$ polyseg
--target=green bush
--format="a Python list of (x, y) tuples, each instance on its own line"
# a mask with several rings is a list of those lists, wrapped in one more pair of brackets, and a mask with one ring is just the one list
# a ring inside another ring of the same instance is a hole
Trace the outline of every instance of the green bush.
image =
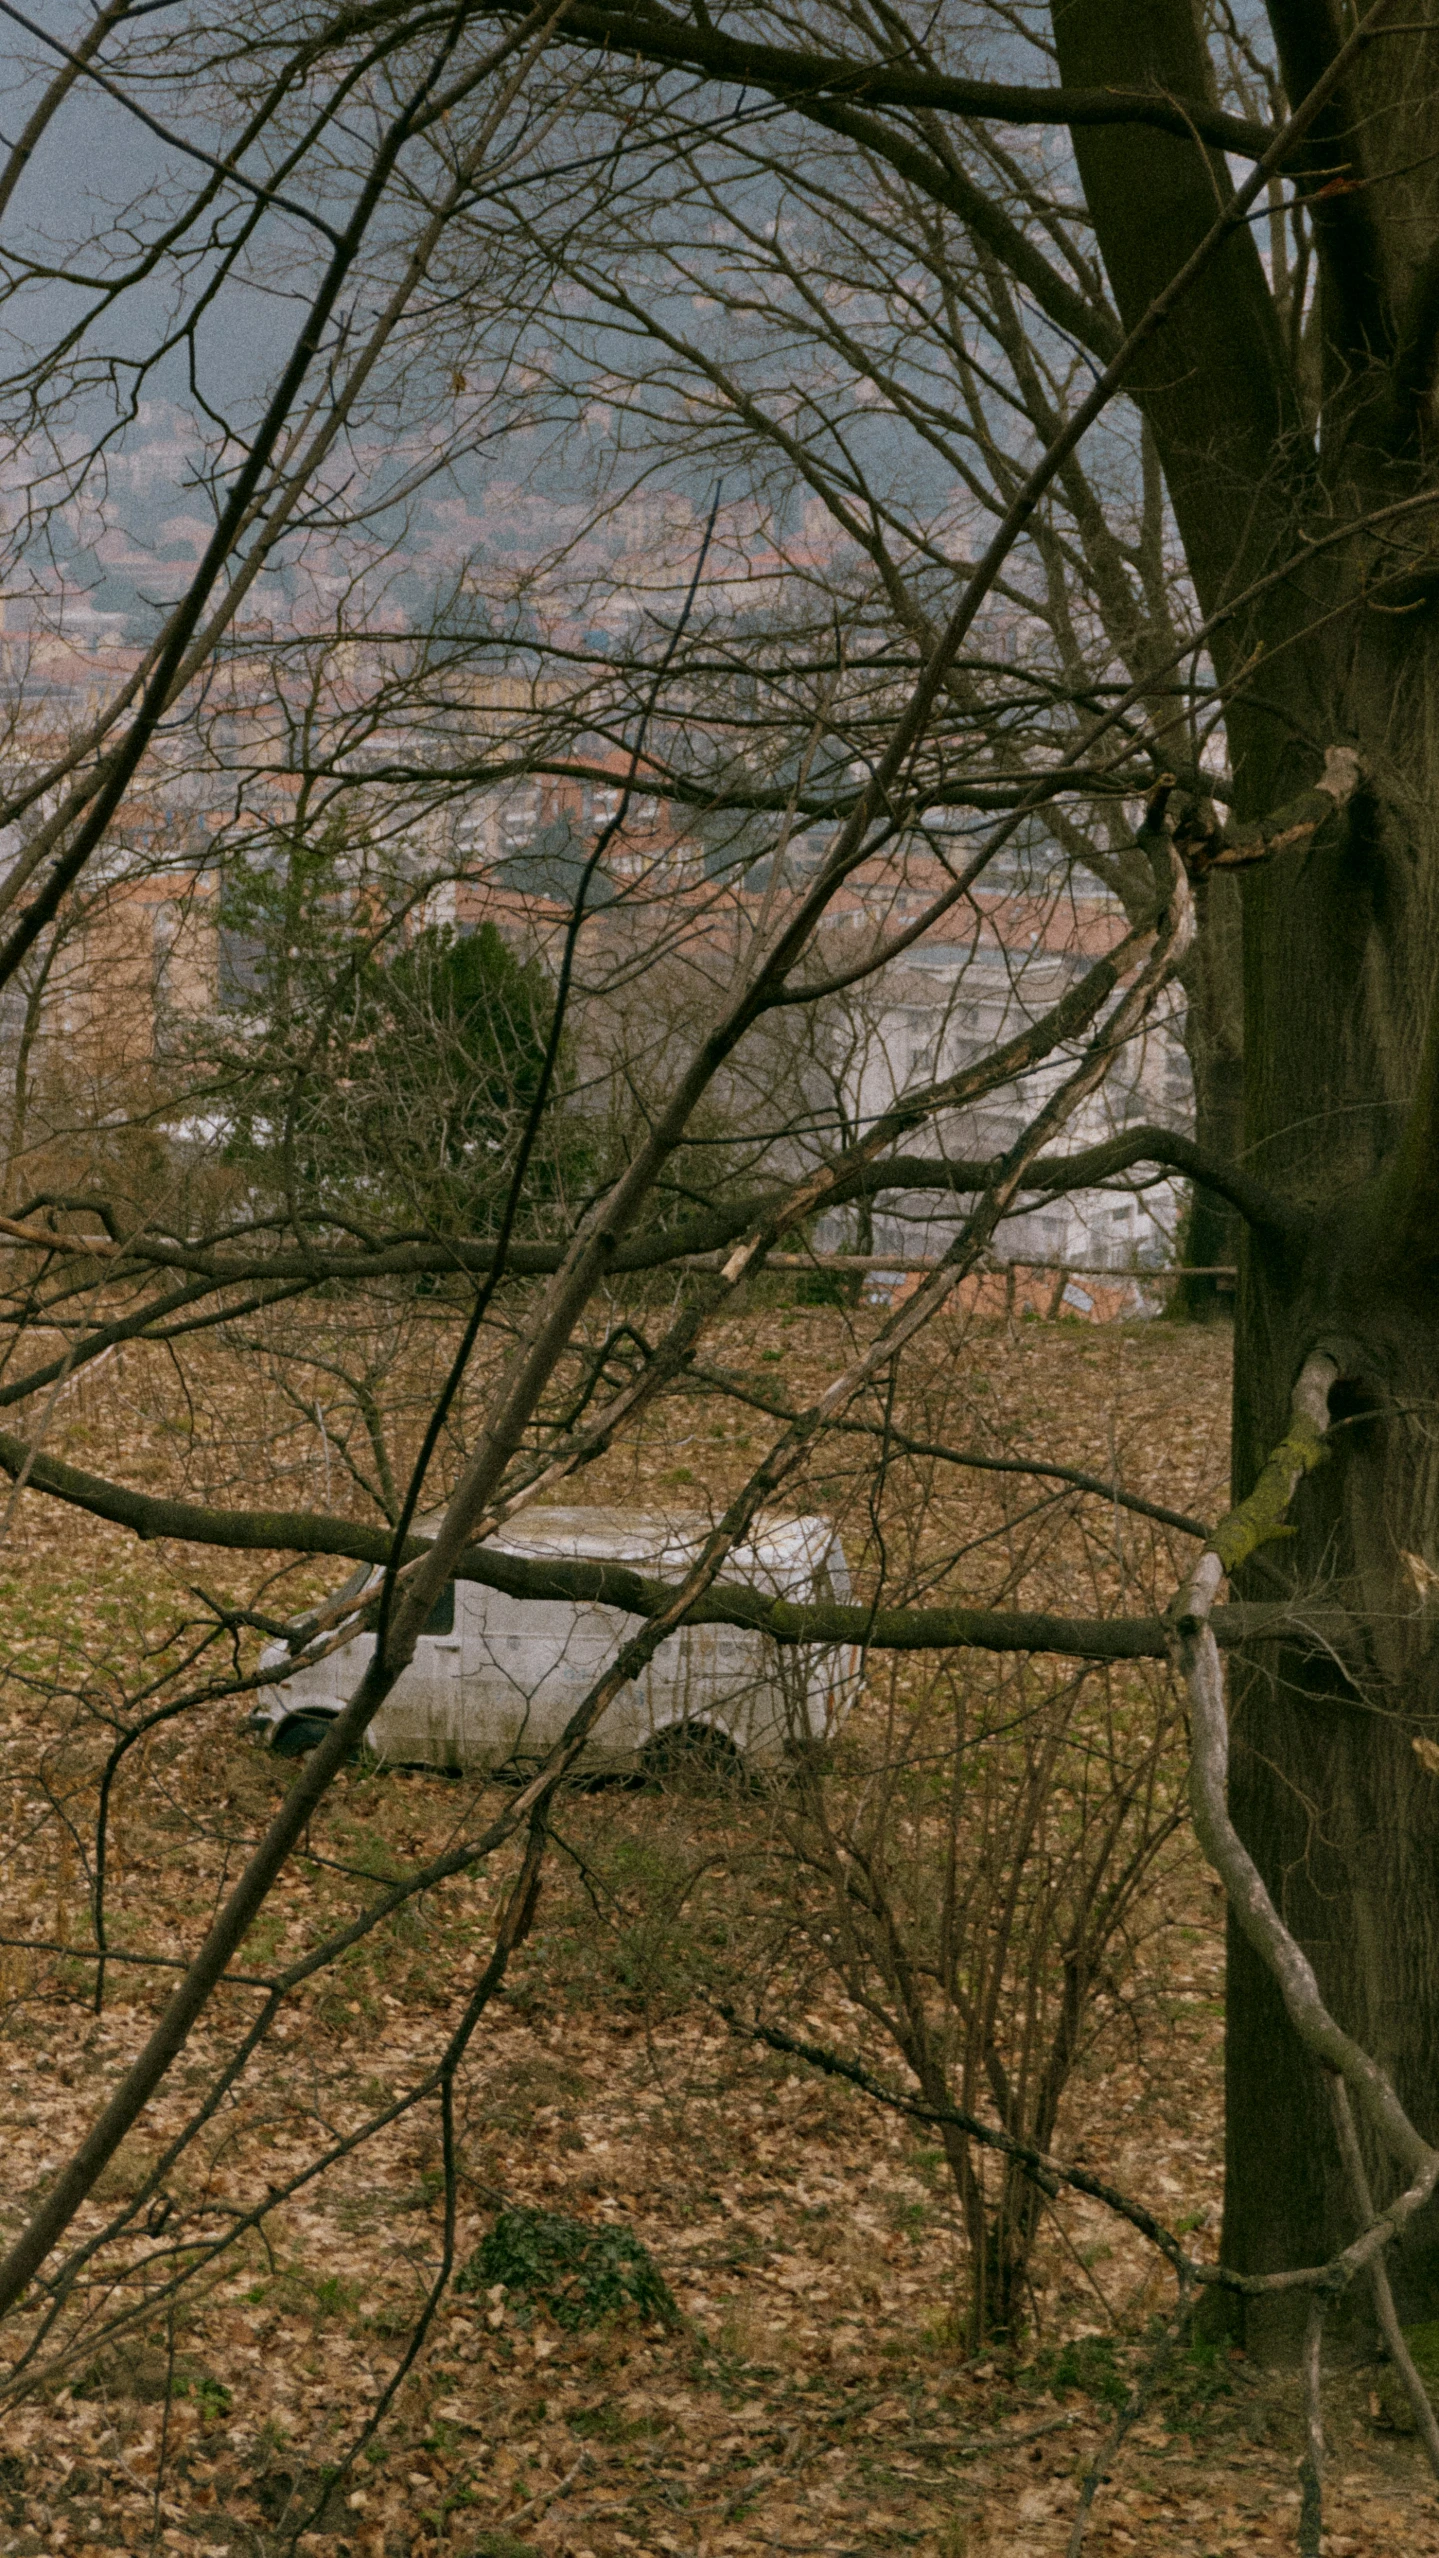
[(544, 2310), (562, 2328), (576, 2330), (596, 2325), (630, 2307), (673, 2327), (680, 2317), (673, 2296), (648, 2251), (628, 2230), (611, 2224), (592, 2224), (539, 2209), (513, 2208), (503, 2211), (458, 2278), (456, 2289), (479, 2293), (503, 2284), (513, 2304)]
[(863, 1273), (816, 1269), (798, 1274), (793, 1285), (793, 1303), (806, 1307), (853, 1307), (858, 1301), (861, 1290)]
[[(553, 1023), (554, 992), (540, 962), (514, 953), (492, 922), (471, 933), (436, 925), (413, 929), (412, 892), (375, 847), (332, 826), (317, 838), (280, 839), (254, 859), (231, 858), (221, 898), (221, 1008), (234, 1030), (210, 1021), (204, 1033), (228, 1095), (229, 1161), (261, 1188), (286, 1197), (297, 1187), (307, 1214), (418, 1219), (433, 1233), (491, 1234), (508, 1197), (519, 1136), (538, 1100)], [(562, 1043), (547, 1110), (529, 1162), (522, 1233), (564, 1225), (570, 1189), (587, 1189), (592, 1132), (569, 1106), (573, 1061)]]

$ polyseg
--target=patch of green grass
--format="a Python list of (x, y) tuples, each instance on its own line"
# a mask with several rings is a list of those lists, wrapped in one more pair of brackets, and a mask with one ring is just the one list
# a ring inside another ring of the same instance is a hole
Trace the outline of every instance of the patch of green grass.
[(591, 2328), (629, 2308), (674, 2327), (680, 2319), (674, 2298), (648, 2251), (628, 2230), (613, 2224), (588, 2223), (539, 2209), (514, 2208), (503, 2211), (456, 2281), (459, 2291), (484, 2292), (503, 2285), (509, 2302), (524, 2309), (543, 2309), (562, 2329)]
[[(1439, 2320), (1408, 2325), (1402, 2331), (1415, 2367), (1431, 2401), (1439, 2402)], [(1415, 2419), (1403, 2382), (1392, 2364), (1386, 2363), (1377, 2375), (1377, 2392), (1384, 2417), (1394, 2432), (1407, 2435), (1416, 2433)]]
[(623, 2415), (617, 2403), (610, 2398), (590, 2407), (576, 2410), (567, 2420), (571, 2430), (583, 2439), (614, 2443), (622, 2439), (626, 2431)]
[(930, 2224), (930, 2205), (918, 2200), (895, 2199), (889, 2206), (889, 2217), (896, 2230), (912, 2239), (918, 2239)]
[(360, 2297), (358, 2289), (338, 2275), (313, 2278), (301, 2266), (288, 2266), (250, 2287), (243, 2297), (254, 2305), (266, 2305), (285, 2314), (304, 2314), (315, 2320), (352, 2314)]
[(393, 2302), (382, 2305), (370, 2315), (365, 2323), (374, 2334), (387, 2338), (407, 2337), (413, 2332), (419, 2313), (417, 2304), (404, 2302)]
[(1127, 2396), (1127, 2382), (1119, 2367), (1114, 2340), (1104, 2336), (1082, 2336), (1070, 2340), (1050, 2354), (1041, 2358), (1033, 2370), (1053, 2391), (1075, 2390), (1117, 2409)]
[(1430, 2394), (1439, 2391), (1439, 2321), (1429, 2321), (1405, 2327), (1402, 2332), (1411, 2357)]
[(341, 1852), (358, 1871), (373, 1880), (388, 1882), (399, 1880), (405, 1871), (404, 1862), (387, 1839), (367, 1822), (341, 1814), (332, 1821), (332, 1834)]
[(445, 2181), (443, 2168), (435, 2167), (423, 2171), (415, 2183), (402, 2190), (393, 2200), (393, 2209), (398, 2212), (426, 2211), (432, 2208), (444, 2193)]
[[(548, 1923), (536, 1932), (510, 1985), (515, 1997), (541, 1979), (545, 1995), (586, 2011), (620, 2002), (656, 2014), (675, 2012), (726, 1971), (745, 1905), (715, 1870), (699, 1881), (693, 1834), (661, 1816), (657, 1836), (629, 1837), (611, 1832), (589, 1847), (590, 1891), (572, 1888), (549, 1903)], [(703, 1766), (694, 1771), (697, 1786), (703, 1778)]]
[(219, 2423), (229, 2414), (233, 2401), (233, 2392), (217, 2379), (207, 2373), (177, 2380), (174, 2395), (192, 2400), (196, 2404), (203, 2426)]
[(313, 2286), (315, 2306), (322, 2315), (340, 2315), (357, 2306), (359, 2296), (355, 2286), (335, 2274), (318, 2279)]
[(916, 2142), (910, 2154), (911, 2163), (915, 2171), (931, 2189), (946, 2189), (951, 2182), (951, 2173), (946, 2153), (939, 2147)]
[(1173, 2430), (1197, 2434), (1211, 2417), (1217, 2402), (1233, 2396), (1234, 2382), (1230, 2350), (1225, 2342), (1196, 2338), (1183, 2355), (1176, 2358), (1156, 2394), (1157, 2404)]
[[(544, 2109), (572, 2111), (585, 2092), (585, 2081), (580, 2072), (545, 2057), (517, 2062), (497, 2071), (485, 2086), (482, 2103), (483, 2128), (527, 2136), (533, 2131), (537, 2114)], [(583, 2146), (573, 2131), (561, 2135), (564, 2146)]]

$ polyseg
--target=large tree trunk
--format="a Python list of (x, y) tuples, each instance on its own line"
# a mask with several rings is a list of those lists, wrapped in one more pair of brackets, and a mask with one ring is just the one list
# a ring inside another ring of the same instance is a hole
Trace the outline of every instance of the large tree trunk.
[[(1331, 1344), (1343, 1367), (1331, 1457), (1295, 1501), (1296, 1539), (1274, 1552), (1292, 1586), (1341, 1594), (1364, 1628), (1364, 1661), (1353, 1677), (1320, 1653), (1269, 1652), (1234, 1678), (1233, 1815), (1338, 2019), (1378, 2057), (1425, 2137), (1439, 2136), (1439, 1784), (1411, 1746), (1439, 1726), (1439, 1309), (1431, 1232), (1434, 1136), (1424, 1029), (1435, 1002), (1439, 875), (1436, 817), (1439, 647), (1431, 630), (1366, 614), (1333, 716), (1336, 732), (1358, 737), (1368, 785), (1299, 862), (1252, 880), (1246, 902), (1248, 1135), (1253, 1165), (1315, 1215), (1302, 1251), (1247, 1250), (1236, 1344), (1234, 1475), (1243, 1493), (1281, 1430), (1292, 1373), (1306, 1348)], [(1266, 1973), (1234, 1930), (1229, 1981), (1226, 2260), (1249, 2272), (1322, 2259), (1355, 2233), (1320, 2070), (1300, 2049)], [(1393, 2271), (1402, 2319), (1439, 2317), (1439, 2206), (1411, 2222)], [(1280, 2346), (1294, 2335), (1294, 2311), (1274, 2304), (1249, 2315), (1250, 2344)], [(1370, 2160), (1380, 2200), (1393, 2194), (1392, 2173)]]
[[(1239, 817), (1258, 817), (1313, 783), (1329, 746), (1357, 748), (1363, 781), (1344, 813), (1249, 877), (1244, 888), (1244, 1162), (1301, 1212), (1301, 1233), (1248, 1239), (1241, 1252), (1234, 1423), (1234, 1492), (1242, 1498), (1283, 1430), (1293, 1379), (1308, 1352), (1329, 1348), (1342, 1368), (1335, 1403), (1348, 1422), (1293, 1508), (1298, 1535), (1250, 1564), (1243, 1595), (1274, 1594), (1274, 1577), (1344, 1596), (1364, 1628), (1358, 1668), (1294, 1650), (1253, 1658), (1234, 1677), (1233, 1816), (1340, 2024), (1381, 2058), (1420, 2131), (1439, 2137), (1439, 1786), (1411, 1745), (1439, 1728), (1439, 1317), (1434, 1246), (1439, 1234), (1439, 1065), (1430, 1039), (1439, 939), (1439, 577), (1428, 518), (1415, 519), (1406, 586), (1394, 552), (1333, 545), (1335, 529), (1432, 483), (1439, 209), (1431, 131), (1439, 37), (1430, 0), (1365, 51), (1311, 132), (1324, 407), (1317, 439), (1305, 428), (1253, 241), (1237, 240), (1147, 349), (1133, 386), (1154, 430), (1202, 611), (1269, 581), (1216, 635)], [(1226, 2262), (1261, 2272), (1323, 2259), (1355, 2234), (1318, 2067), (1302, 2053), (1259, 1959), (1236, 1933), (1229, 1976)], [(1121, 318), (1131, 325), (1201, 235), (1227, 182), (1214, 157), (1161, 136), (1075, 130), (1074, 148)], [(1053, 17), (1061, 79), (1203, 94), (1209, 77), (1194, 0), (1056, 0)], [(1290, 98), (1301, 98), (1335, 52), (1340, 20), (1321, 0), (1269, 0)], [(1439, 2317), (1439, 2207), (1411, 2222), (1394, 2274), (1403, 2318)], [(1248, 2318), (1250, 2345), (1284, 2347), (1294, 2313), (1268, 2304)], [(1382, 2198), (1393, 2178), (1369, 2161)]]

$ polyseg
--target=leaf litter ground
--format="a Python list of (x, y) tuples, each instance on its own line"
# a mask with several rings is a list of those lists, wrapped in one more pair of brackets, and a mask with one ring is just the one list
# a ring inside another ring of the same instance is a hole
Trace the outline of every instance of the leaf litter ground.
[[(67, 2549), (279, 2553), (476, 2558), (917, 2550), (937, 2558), (1051, 2558), (1068, 2544), (1079, 2472), (1104, 2440), (1147, 2326), (1167, 2305), (1151, 2259), (1091, 2205), (1068, 2206), (1045, 2226), (1024, 2347), (975, 2360), (958, 2341), (963, 2249), (934, 2145), (854, 2092), (735, 2038), (712, 2003), (753, 1911), (727, 1931), (675, 1917), (674, 1875), (739, 1871), (734, 1827), (755, 1816), (709, 1794), (576, 1795), (533, 1931), (474, 2046), (460, 2086), (457, 2264), (477, 2271), (451, 2294), (378, 2442), (335, 2483), (335, 2470), (404, 2347), (440, 2253), (441, 2155), (433, 2109), (416, 2112), (274, 2208), (188, 2289), (156, 2303), (172, 2249), (216, 2237), (228, 2212), (255, 2210), (429, 2063), (485, 1950), (508, 1865), (433, 1896), (304, 1995), (172, 2176), (130, 2255), (76, 2304), (65, 2363), (7, 2412), (0, 2456), (0, 2558)], [(6, 2226), (13, 2229), (148, 2028), (158, 1993), (144, 1967), (117, 1968), (103, 2015), (92, 2014), (86, 1965), (45, 1945), (86, 1945), (84, 1815), (114, 1662), (168, 1642), (186, 1585), (254, 1595), (231, 1559), (151, 1550), (25, 1496), (7, 1573), (10, 1795), (5, 1892), (6, 1973)], [(1222, 1928), (1214, 1886), (1190, 1851), (1166, 1872), (1125, 1993), (1071, 2088), (1058, 2141), (1212, 2245), (1221, 2175)], [(1121, 1475), (1134, 1491), (1207, 1517), (1223, 1497), (1227, 1344), (1204, 1330), (973, 1326), (1006, 1444)], [(1086, 2548), (1198, 2558), (1296, 2547), (1298, 2414), (1288, 2385), (1196, 2351), (1182, 2361), (1100, 2492)], [(193, 1938), (284, 1775), (239, 1738), (232, 1704), (149, 1745), (118, 1819), (115, 1941), (174, 1959)], [(352, 1774), (248, 1951), (258, 1971), (353, 1905), (355, 1880), (401, 1871), (464, 1830), (471, 1790), (435, 1776)], [(1439, 2553), (1439, 2514), (1413, 2443), (1376, 2425), (1370, 2372), (1331, 2384), (1328, 2554)], [(588, 1499), (719, 1501), (745, 1471), (763, 1415), (696, 1396), (690, 1412), (585, 1478)], [(869, 1317), (768, 1311), (719, 1346), (759, 1401), (806, 1396)], [(178, 1457), (148, 1415), (140, 1362), (76, 1398), (72, 1448), (127, 1450), (158, 1481), (215, 1479), (197, 1426)], [(594, 2325), (533, 2283), (488, 2281), (507, 2214), (514, 2232), (567, 2226), (594, 2234), (570, 2264), (621, 2267)], [(230, 2048), (217, 2014), (105, 2176), (86, 2230), (124, 2201)], [(1185, 1545), (1115, 1518), (1103, 1589), (1134, 1606)], [(993, 1535), (993, 1485), (965, 1478), (926, 1511), (914, 1553)], [(1094, 1598), (1093, 1537), (1059, 1535), (1050, 1516), (1044, 1605)], [(835, 1990), (807, 1975), (795, 2029), (853, 2050), (857, 2022)], [(218, 1450), (244, 1396), (217, 1366), (197, 1409)], [(130, 2330), (94, 2341), (130, 2302)]]

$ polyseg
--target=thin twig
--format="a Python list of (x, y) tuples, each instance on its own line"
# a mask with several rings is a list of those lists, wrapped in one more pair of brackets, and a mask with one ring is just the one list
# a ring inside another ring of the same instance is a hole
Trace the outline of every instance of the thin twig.
[(549, 2508), (565, 2493), (583, 2469), (590, 2464), (591, 2454), (583, 2452), (570, 2470), (553, 2487), (542, 2489), (525, 2502), (503, 2517), (500, 2528), (508, 2532), (517, 2523), (536, 2516)]
[(174, 2309), (171, 2305), (166, 2318), (166, 2362), (163, 2407), (152, 2503), (152, 2520), (149, 2547), (151, 2554), (158, 2548), (163, 2524), (163, 2495), (168, 2458), (170, 2425), (174, 2388), (176, 2341)]
[[(1439, 2477), (1439, 2423), (1427, 2390), (1407, 2346), (1399, 2321), (1382, 2252), (1372, 2260), (1370, 2271), (1379, 2323), (1389, 2356), (1400, 2376), (1432, 2469)], [(1330, 2093), (1339, 2145), (1364, 2230), (1373, 2225), (1376, 2215), (1347, 2089), (1342, 2079), (1330, 2077)]]
[(1301, 2505), (1298, 2543), (1300, 2558), (1321, 2558), (1324, 2460), (1325, 2454), (1322, 2420), (1322, 2348), (1324, 2324), (1329, 2304), (1324, 2292), (1316, 2290), (1311, 2297), (1305, 2335), (1302, 2366), (1305, 2388), (1306, 2447), (1299, 2466)]

